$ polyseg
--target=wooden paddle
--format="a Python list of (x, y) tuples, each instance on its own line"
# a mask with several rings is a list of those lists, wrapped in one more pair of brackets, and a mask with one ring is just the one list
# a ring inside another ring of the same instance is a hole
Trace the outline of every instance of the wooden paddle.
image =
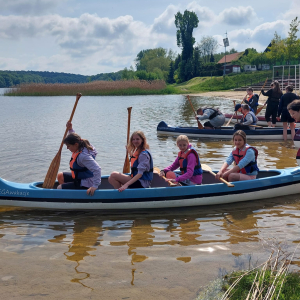
[(132, 107), (129, 107), (127, 108), (128, 112), (128, 118), (127, 135), (127, 140), (126, 151), (126, 155), (124, 164), (123, 169), (123, 173), (130, 173), (130, 165), (128, 153), (127, 146), (129, 142), (130, 130), (130, 120)]
[[(266, 105), (266, 101), (265, 104), (259, 108), (257, 110), (256, 115), (258, 115)], [(267, 77), (265, 82), (262, 88), (260, 89), (263, 90), (265, 86), (268, 79), (268, 77)], [(260, 92), (259, 96), (260, 96), (262, 92)]]
[[(229, 126), (230, 123), (234, 115), (234, 114), (233, 112), (232, 116), (225, 126)], [(236, 101), (234, 100), (233, 99), (234, 106), (235, 108), (235, 105)]]
[[(61, 154), (64, 143), (63, 142), (68, 132), (68, 128), (66, 128), (60, 147), (57, 154), (56, 155), (52, 161), (49, 168), (47, 173), (42, 187), (45, 188), (49, 189), (54, 187), (54, 185), (58, 171), (60, 164), (61, 158)], [(77, 106), (79, 100), (82, 95), (81, 93), (77, 93), (76, 96), (76, 100), (70, 117), (69, 122), (71, 122)]]
[[(168, 182), (168, 184), (172, 187), (176, 186), (180, 186), (180, 184), (175, 184), (172, 182), (168, 181), (166, 177), (164, 176), (162, 176), (163, 179)], [(154, 173), (160, 174), (160, 170), (161, 171), (158, 167), (154, 167), (153, 169)]]
[[(205, 164), (201, 164), (203, 170), (207, 171), (211, 174), (215, 176), (216, 176), (216, 175), (209, 166)], [(227, 185), (229, 187), (234, 187), (234, 184), (232, 184), (226, 181), (225, 179), (221, 178), (220, 177), (220, 181), (221, 181)]]
[[(189, 101), (193, 111), (195, 115), (196, 118), (197, 116), (197, 115), (196, 111), (195, 111), (189, 96), (188, 94), (187, 97)], [(203, 129), (203, 127), (200, 121), (197, 119), (198, 127), (198, 129)]]

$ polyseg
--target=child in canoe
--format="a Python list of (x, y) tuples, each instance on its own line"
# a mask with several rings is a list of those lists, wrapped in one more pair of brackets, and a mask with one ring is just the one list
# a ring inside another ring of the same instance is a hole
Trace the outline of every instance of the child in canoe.
[[(241, 130), (237, 130), (233, 135), (233, 142), (235, 146), (233, 150), (227, 158), (220, 170), (216, 175), (216, 179), (222, 178), (228, 181), (241, 181), (246, 180), (255, 179), (257, 175), (259, 170), (257, 166), (257, 159), (258, 153), (257, 149), (248, 145), (245, 132)], [(229, 169), (228, 168), (234, 161), (236, 164), (233, 168)]]
[(127, 148), (128, 152), (130, 156), (131, 170), (131, 175), (127, 175), (116, 171), (113, 172), (108, 179), (109, 183), (116, 189), (121, 192), (128, 188), (130, 189), (141, 188), (146, 188), (150, 187), (153, 176), (153, 162), (152, 158), (146, 138), (142, 131), (135, 131), (131, 136)]
[(83, 139), (77, 134), (75, 132), (72, 127), (72, 123), (68, 121), (67, 125), (68, 131), (68, 136), (64, 139), (64, 143), (67, 147), (72, 153), (72, 156), (70, 162), (70, 168), (71, 172), (62, 172), (58, 173), (57, 177), (59, 184), (58, 189), (87, 189), (87, 194), (93, 196), (95, 191), (101, 183), (101, 168), (95, 160), (97, 153), (96, 149), (90, 144), (88, 140)]
[[(167, 180), (177, 184), (181, 182), (188, 185), (196, 185), (202, 183), (202, 173), (203, 173), (198, 153), (192, 146), (189, 142), (188, 136), (183, 135), (179, 135), (176, 141), (179, 150), (178, 155), (172, 165), (169, 166), (160, 172), (160, 176), (166, 176)], [(179, 175), (171, 171), (175, 170), (180, 167), (181, 175)]]

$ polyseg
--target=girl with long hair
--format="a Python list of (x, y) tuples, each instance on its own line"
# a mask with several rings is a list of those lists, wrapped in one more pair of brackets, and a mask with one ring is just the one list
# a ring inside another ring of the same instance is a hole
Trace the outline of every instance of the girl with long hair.
[(128, 152), (130, 156), (131, 170), (131, 174), (129, 175), (121, 173), (116, 171), (112, 172), (108, 179), (109, 183), (116, 189), (117, 189), (121, 192), (128, 188), (130, 189), (141, 188), (146, 188), (150, 187), (153, 176), (153, 162), (151, 154), (149, 150), (149, 146), (146, 137), (142, 131), (134, 131), (131, 136), (127, 148)]
[[(220, 170), (216, 175), (217, 180), (218, 179), (222, 178), (228, 181), (241, 181), (255, 179), (257, 175), (259, 170), (257, 166), (257, 159), (258, 153), (257, 149), (247, 144), (247, 140), (245, 132), (241, 130), (237, 130), (233, 135), (233, 142), (235, 147), (227, 158)], [(229, 169), (228, 168), (234, 161), (236, 165), (233, 168)]]
[[(266, 108), (265, 115), (266, 120), (268, 123), (268, 127), (275, 127), (278, 108), (280, 99), (283, 94), (280, 88), (278, 80), (271, 83), (271, 89), (269, 89), (265, 94), (264, 90), (261, 90), (261, 92), (264, 96), (268, 96), (268, 98), (266, 102), (267, 106)], [(272, 117), (272, 123), (270, 118), (270, 117)]]
[(57, 177), (59, 184), (58, 189), (86, 189), (88, 194), (92, 196), (100, 184), (101, 182), (101, 169), (99, 165), (95, 159), (97, 154), (97, 150), (92, 146), (88, 140), (82, 138), (77, 134), (75, 132), (72, 127), (72, 123), (68, 121), (67, 125), (68, 131), (68, 135), (64, 140), (64, 144), (66, 145), (68, 150), (72, 151), (72, 156), (70, 162), (70, 168), (71, 172), (62, 172), (58, 173)]

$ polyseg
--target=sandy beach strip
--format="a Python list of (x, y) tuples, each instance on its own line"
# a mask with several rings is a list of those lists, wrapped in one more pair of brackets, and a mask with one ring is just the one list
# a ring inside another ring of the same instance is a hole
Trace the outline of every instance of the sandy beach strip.
[[(209, 92), (195, 93), (189, 95), (193, 96), (197, 96), (212, 97), (216, 97), (225, 98), (229, 99), (242, 101), (246, 94), (246, 91), (240, 91), (228, 90), (226, 91), (213, 91)], [(267, 99), (267, 97), (266, 97), (261, 94), (259, 98), (259, 104), (263, 105)], [(260, 94), (260, 91), (254, 91), (254, 93)]]

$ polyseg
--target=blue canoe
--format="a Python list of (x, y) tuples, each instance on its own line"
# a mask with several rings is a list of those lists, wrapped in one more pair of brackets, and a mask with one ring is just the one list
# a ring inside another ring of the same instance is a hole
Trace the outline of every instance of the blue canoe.
[[(198, 127), (174, 127), (169, 125), (162, 120), (157, 127), (157, 134), (162, 135), (177, 136), (182, 134), (186, 135), (190, 137), (200, 138), (217, 139), (232, 139), (232, 136), (235, 131), (233, 127), (222, 126), (220, 129), (198, 129)], [(255, 127), (255, 130), (244, 130), (247, 135), (247, 139), (252, 140), (283, 140), (283, 128), (270, 128), (272, 127), (261, 128)], [(288, 139), (291, 139), (291, 133), (289, 129), (287, 133), (288, 135)], [(295, 130), (297, 131), (297, 127)]]
[(280, 170), (268, 170), (260, 171), (257, 179), (248, 181), (234, 182), (234, 187), (229, 187), (225, 184), (217, 181), (213, 175), (205, 171), (203, 174), (203, 185), (189, 186), (169, 187), (165, 181), (155, 173), (151, 188), (145, 189), (128, 189), (120, 193), (112, 188), (108, 182), (108, 176), (103, 176), (101, 185), (95, 192), (94, 196), (88, 196), (85, 190), (68, 190), (46, 189), (42, 189), (42, 182), (26, 183), (20, 183), (10, 182), (0, 178), (0, 205), (26, 207), (54, 209), (95, 209), (99, 210), (140, 209), (166, 208), (222, 204), (262, 199), (289, 195), (299, 193), (300, 189), (300, 167)]

